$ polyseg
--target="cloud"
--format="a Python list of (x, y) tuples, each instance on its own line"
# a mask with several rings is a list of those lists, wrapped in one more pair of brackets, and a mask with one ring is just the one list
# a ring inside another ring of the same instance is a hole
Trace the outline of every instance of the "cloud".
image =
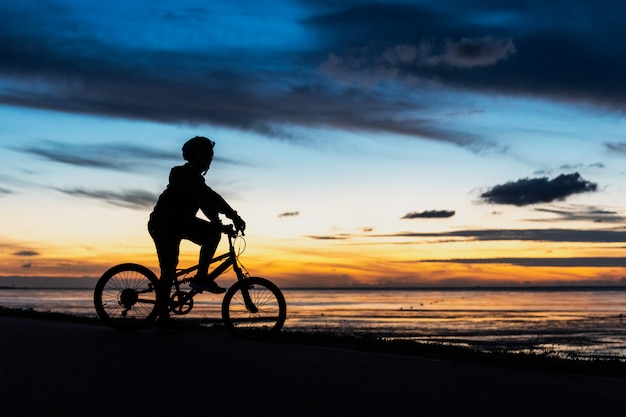
[(0, 187), (0, 196), (12, 194), (13, 192), (11, 190)]
[[(257, 132), (263, 135), (282, 139), (301, 140), (288, 127), (295, 126), (314, 128), (334, 127), (340, 129), (407, 135), (466, 146), (484, 142), (481, 136), (453, 130), (428, 117), (397, 118), (397, 113), (406, 112), (407, 106), (418, 109), (424, 103), (410, 102), (382, 92), (377, 95), (351, 88), (338, 89), (316, 72), (320, 62), (308, 62), (308, 67), (295, 71), (291, 65), (303, 65), (288, 56), (273, 60), (287, 63), (285, 68), (250, 70), (254, 62), (263, 61), (256, 57), (251, 63), (243, 54), (225, 64), (224, 57), (213, 54), (207, 50), (179, 50), (173, 58), (172, 52), (159, 49), (157, 45), (140, 50), (129, 45), (108, 45), (95, 38), (65, 39), (63, 49), (57, 46), (58, 39), (41, 37), (37, 32), (24, 37), (14, 33), (4, 35), (0, 27), (0, 67), (0, 79), (8, 79), (9, 88), (0, 89), (0, 103), (16, 106), (172, 123), (207, 124)], [(75, 154), (67, 157), (36, 148), (40, 156), (63, 162), (109, 167), (108, 163)]]
[[(360, 47), (388, 47), (388, 63), (393, 63), (393, 73), (384, 68), (382, 74), (405, 80), (433, 80), (441, 85), (456, 86), (468, 90), (540, 97), (567, 102), (584, 102), (626, 110), (626, 86), (621, 79), (626, 66), (626, 59), (622, 53), (626, 46), (621, 25), (612, 16), (623, 15), (626, 5), (615, 0), (596, 9), (590, 2), (543, 2), (536, 0), (521, 2), (495, 2), (487, 0), (475, 0), (462, 3), (451, 3), (375, 4), (347, 6), (343, 9), (309, 18), (306, 22), (317, 29), (320, 35), (335, 41), (333, 54), (361, 66), (352, 66), (352, 72), (368, 71), (372, 74), (379, 73), (375, 61), (363, 54), (357, 60), (349, 56)], [(589, 32), (590, 25), (600, 29)], [(464, 70), (451, 72), (450, 67)], [(407, 44), (407, 39), (420, 41)]]
[(441, 210), (427, 210), (429, 211), (415, 212), (410, 212), (404, 215), (401, 219), (406, 219), (427, 218), (447, 218), (451, 217), (455, 215), (455, 211)]
[(323, 235), (325, 236), (319, 235), (307, 235), (308, 238), (318, 240), (345, 240), (349, 238), (348, 236), (342, 235), (332, 235), (334, 236), (328, 235)]
[[(574, 207), (561, 209), (553, 208), (535, 208), (536, 212), (553, 214), (557, 216), (558, 220), (567, 221), (588, 221), (600, 223), (618, 223), (622, 224), (626, 221), (625, 217), (614, 211), (610, 210), (606, 210), (592, 206), (590, 207)], [(556, 220), (552, 218), (550, 219), (546, 219), (532, 220), (535, 221), (539, 221), (552, 222)]]
[(459, 258), (435, 260), (424, 260), (420, 262), (433, 263), (447, 263), (470, 264), (505, 264), (528, 267), (622, 267), (626, 267), (626, 257), (578, 257), (556, 258), (547, 258), (540, 257), (536, 258)]
[(99, 168), (115, 170), (132, 171), (148, 161), (161, 160), (169, 161), (180, 160), (180, 154), (172, 152), (166, 152), (147, 147), (143, 147), (129, 144), (114, 143), (100, 144), (71, 144), (54, 141), (41, 141), (34, 145), (28, 145), (16, 149), (23, 152), (33, 154), (50, 161), (82, 167)]
[(32, 256), (36, 256), (40, 255), (40, 253), (32, 250), (19, 250), (21, 251), (14, 252), (13, 255), (18, 256), (28, 257)]
[(290, 217), (296, 217), (300, 215), (300, 212), (298, 211), (294, 211), (292, 212), (285, 212), (278, 215), (279, 218)]
[(346, 240), (354, 237), (363, 238), (404, 238), (429, 239), (427, 243), (442, 243), (454, 241), (516, 241), (549, 242), (594, 243), (626, 243), (626, 228), (620, 227), (613, 228), (593, 229), (572, 229), (560, 228), (538, 229), (478, 229), (456, 230), (444, 232), (401, 232), (389, 234), (374, 234), (364, 231), (358, 234), (316, 235), (304, 236), (312, 239), (325, 240)]
[(626, 229), (616, 228), (594, 230), (562, 229), (552, 228), (554, 229), (475, 229), (436, 233), (405, 232), (389, 235), (383, 235), (380, 237), (437, 238), (443, 239), (458, 238), (469, 239), (479, 241), (531, 241), (554, 242), (569, 242), (622, 243), (626, 242)]
[[(391, 75), (397, 73), (395, 67), (408, 65), (434, 67), (441, 65), (446, 65), (451, 67), (466, 68), (482, 67), (493, 65), (515, 53), (515, 47), (511, 39), (495, 39), (489, 36), (477, 38), (463, 38), (457, 41), (447, 39), (438, 45), (424, 39), (417, 44), (401, 44), (388, 47), (380, 53), (379, 70), (381, 65), (388, 65), (384, 72)], [(351, 62), (360, 62), (356, 59), (352, 58)]]
[[(258, 25), (244, 25), (229, 18), (241, 18), (241, 13), (225, 4), (218, 26), (214, 25), (215, 14), (208, 10), (186, 14), (183, 6), (136, 14), (137, 5), (115, 8), (115, 13), (94, 16), (91, 7), (62, 1), (35, 9), (18, 2), (4, 7), (0, 20), (0, 104), (169, 123), (207, 124), (257, 132), (270, 137), (303, 140), (289, 127), (328, 128), (402, 135), (445, 142), (475, 150), (494, 145), (481, 132), (459, 131), (432, 115), (455, 111), (435, 92), (456, 90), (541, 97), (577, 103), (584, 102), (626, 110), (626, 61), (622, 22), (614, 17), (623, 15), (624, 3), (615, 1), (598, 8), (593, 2), (495, 2), (488, 0), (457, 2), (364, 3), (347, 1), (308, 3), (306, 8), (284, 14), (268, 9), (267, 16), (248, 13), (249, 17), (265, 23), (261, 34)], [(115, 169), (105, 163), (79, 153), (66, 156), (36, 147), (40, 156), (61, 162)], [(374, 80), (370, 89), (339, 82), (337, 78)], [(294, 27), (294, 36), (279, 37), (272, 31)], [(223, 27), (237, 27), (236, 38), (247, 42), (234, 41)], [(281, 16), (280, 24), (273, 24), (272, 16)], [(390, 83), (377, 89), (379, 80)]]
[(597, 190), (597, 184), (585, 180), (577, 173), (570, 174), (562, 174), (550, 181), (547, 177), (535, 178), (527, 178), (495, 186), (485, 193), (481, 194), (481, 198), (486, 202), (492, 204), (502, 204), (519, 206), (523, 206), (541, 203), (548, 203), (557, 200), (563, 200), (574, 194), (580, 193), (593, 192)]
[(480, 67), (494, 65), (499, 61), (503, 60), (515, 53), (515, 47), (511, 39), (495, 39), (489, 36), (485, 36), (481, 38), (464, 38), (457, 42), (446, 40), (445, 53), (441, 58), (441, 61), (449, 65), (464, 68)]
[(494, 65), (515, 52), (515, 48), (511, 39), (495, 39), (488, 36), (478, 38), (463, 38), (457, 41), (449, 39), (443, 40), (437, 43), (429, 40), (422, 40), (415, 44), (404, 43), (386, 46), (363, 46), (350, 48), (341, 54), (331, 53), (322, 68), (326, 73), (337, 76), (344, 80), (358, 80), (360, 75), (365, 75), (369, 72), (380, 81), (381, 78), (392, 79), (404, 76), (415, 75), (422, 69), (431, 69), (438, 66), (453, 67), (464, 69)]
[(606, 144), (605, 142), (605, 147), (610, 151), (616, 153), (624, 155), (626, 155), (626, 142), (607, 142)]
[(103, 201), (110, 204), (123, 207), (135, 209), (143, 209), (153, 207), (157, 200), (158, 196), (149, 192), (142, 190), (128, 190), (120, 192), (97, 190), (88, 190), (80, 188), (69, 189), (57, 188), (57, 190), (68, 195), (80, 197), (84, 197)]

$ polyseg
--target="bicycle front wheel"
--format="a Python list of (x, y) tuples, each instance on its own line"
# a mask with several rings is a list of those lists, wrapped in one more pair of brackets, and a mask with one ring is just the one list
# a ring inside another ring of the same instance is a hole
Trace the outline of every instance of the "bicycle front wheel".
[(222, 318), (227, 329), (234, 335), (249, 338), (261, 338), (275, 335), (281, 330), (286, 318), (286, 304), (283, 294), (276, 285), (264, 278), (252, 277), (237, 282), (226, 292), (222, 305)]
[(138, 264), (127, 263), (115, 266), (106, 271), (99, 280), (96, 285), (94, 293), (94, 302), (96, 311), (101, 320), (110, 327), (120, 330), (136, 330), (146, 327), (156, 319), (157, 292), (158, 280), (156, 276), (150, 269)]

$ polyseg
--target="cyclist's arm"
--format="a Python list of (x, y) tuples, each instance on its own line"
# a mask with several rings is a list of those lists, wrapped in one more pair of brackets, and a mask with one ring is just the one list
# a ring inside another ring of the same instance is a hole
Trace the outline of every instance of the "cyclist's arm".
[(221, 213), (232, 220), (236, 227), (241, 230), (245, 229), (245, 223), (234, 209), (225, 201), (223, 197), (206, 185), (205, 194), (200, 208), (205, 215), (212, 221), (217, 218), (217, 214)]

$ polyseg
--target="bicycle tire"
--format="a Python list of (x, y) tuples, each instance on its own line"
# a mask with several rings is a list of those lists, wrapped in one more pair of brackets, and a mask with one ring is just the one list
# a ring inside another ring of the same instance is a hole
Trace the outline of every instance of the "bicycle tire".
[[(238, 281), (229, 288), (224, 297), (222, 304), (222, 318), (225, 326), (234, 336), (257, 339), (274, 336), (280, 332), (286, 319), (286, 301), (280, 289), (269, 280), (258, 277), (252, 277)], [(251, 312), (246, 305), (244, 291), (248, 292), (251, 300), (258, 311)]]
[(127, 263), (114, 266), (105, 272), (97, 282), (94, 292), (94, 305), (99, 318), (107, 325), (117, 330), (132, 331), (147, 327), (157, 318), (157, 294), (158, 278), (151, 270), (141, 265), (132, 263)]

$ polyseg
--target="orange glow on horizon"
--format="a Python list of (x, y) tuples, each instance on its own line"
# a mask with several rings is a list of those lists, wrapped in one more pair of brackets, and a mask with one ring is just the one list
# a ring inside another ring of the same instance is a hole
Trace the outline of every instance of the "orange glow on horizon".
[[(548, 257), (545, 248), (534, 248), (530, 245), (516, 242), (506, 242), (494, 251), (494, 243), (476, 242), (477, 250), (452, 250), (448, 244), (362, 244), (317, 240), (289, 240), (263, 239), (248, 236), (247, 247), (240, 260), (252, 276), (264, 276), (285, 287), (360, 287), (371, 286), (394, 287), (429, 286), (508, 286), (573, 285), (615, 285), (623, 283), (622, 279), (626, 274), (623, 267), (548, 267), (511, 265), (492, 261), (484, 263), (455, 263), (454, 259), (512, 258), (511, 254), (522, 254), (526, 257)], [(24, 250), (0, 254), (0, 277), (18, 276), (29, 277), (98, 277), (111, 266), (126, 262), (140, 263), (150, 268), (158, 275), (159, 271), (157, 257), (149, 237), (142, 236), (138, 244), (119, 244), (114, 247), (106, 246), (75, 247), (57, 244), (28, 251)], [(559, 257), (573, 254), (614, 256), (619, 254), (620, 247), (584, 250), (577, 245), (561, 245), (550, 253)], [(187, 241), (181, 245), (180, 267), (187, 267), (197, 263), (198, 247)], [(221, 253), (226, 249), (224, 240), (217, 252)], [(220, 279), (227, 280), (235, 278), (230, 273)], [(421, 262), (435, 259), (439, 262)]]

